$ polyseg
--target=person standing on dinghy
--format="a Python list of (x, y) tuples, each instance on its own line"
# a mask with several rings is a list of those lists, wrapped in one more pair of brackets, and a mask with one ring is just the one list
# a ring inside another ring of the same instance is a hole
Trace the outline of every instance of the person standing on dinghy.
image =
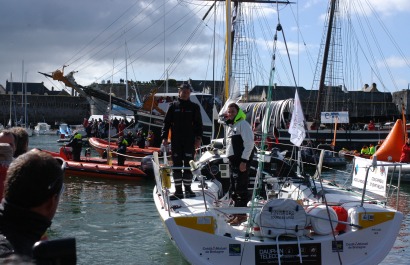
[[(252, 160), (254, 147), (254, 135), (251, 126), (246, 120), (246, 115), (235, 102), (228, 105), (227, 112), (227, 118), (226, 125), (227, 123), (226, 142), (226, 154), (228, 158), (231, 171), (230, 182), (230, 191), (232, 200), (235, 202), (235, 207), (246, 207), (249, 200), (248, 190), (250, 165)], [(234, 226), (239, 225), (247, 219), (246, 214), (237, 214), (228, 222)]]
[(81, 160), (82, 142), (82, 136), (80, 133), (76, 132), (70, 140), (68, 144), (66, 146), (72, 148), (73, 160), (74, 161), (80, 162)]
[(118, 139), (117, 143), (118, 147), (117, 152), (117, 162), (118, 166), (124, 166), (125, 164), (126, 157), (125, 156), (127, 148), (127, 147), (129, 144), (127, 140), (122, 136), (121, 135)]
[[(168, 138), (169, 130), (171, 130), (171, 147), (173, 166), (178, 167), (189, 167), (189, 161), (194, 159), (195, 148), (199, 148), (202, 140), (203, 128), (202, 118), (199, 105), (190, 101), (191, 87), (189, 84), (182, 84), (178, 90), (179, 96), (178, 100), (171, 103), (165, 116), (161, 136), (163, 146), (168, 146)], [(185, 191), (185, 197), (196, 197), (195, 193), (191, 190), (192, 178), (192, 174), (191, 170), (173, 170), (173, 176), (175, 187), (175, 192), (171, 199), (183, 198), (183, 194), (182, 185), (184, 185)]]

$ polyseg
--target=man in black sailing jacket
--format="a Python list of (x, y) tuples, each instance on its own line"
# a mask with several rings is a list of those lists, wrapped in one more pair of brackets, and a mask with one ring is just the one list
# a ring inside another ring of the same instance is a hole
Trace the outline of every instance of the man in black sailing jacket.
[(74, 161), (80, 162), (81, 160), (82, 142), (82, 136), (80, 133), (76, 132), (72, 137), (69, 142), (66, 146), (72, 148), (73, 160)]
[[(171, 131), (171, 147), (173, 166), (178, 167), (189, 167), (189, 161), (194, 159), (195, 148), (199, 148), (202, 140), (203, 128), (202, 119), (199, 105), (190, 101), (191, 87), (189, 84), (184, 84), (179, 87), (179, 96), (178, 100), (171, 103), (165, 117), (161, 135), (162, 143), (164, 146), (168, 146), (168, 137), (170, 129)], [(182, 185), (184, 185), (185, 191), (185, 197), (195, 197), (195, 193), (191, 190), (192, 178), (192, 172), (189, 170), (180, 171), (182, 170), (173, 170), (173, 176), (176, 189), (174, 195), (171, 199), (182, 198), (183, 196)]]

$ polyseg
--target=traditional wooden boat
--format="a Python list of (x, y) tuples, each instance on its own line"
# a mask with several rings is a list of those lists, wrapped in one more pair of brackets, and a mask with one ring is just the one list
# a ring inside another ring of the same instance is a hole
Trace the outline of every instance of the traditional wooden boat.
[[(90, 146), (94, 148), (99, 154), (102, 158), (104, 156), (104, 152), (106, 152), (108, 147), (110, 147), (110, 150), (115, 152), (112, 152), (113, 157), (117, 156), (115, 151), (118, 147), (116, 143), (114, 142), (109, 142), (105, 140), (99, 138), (91, 137), (90, 139), (89, 137), (89, 142)], [(141, 158), (153, 154), (153, 152), (159, 152), (161, 155), (161, 151), (160, 148), (156, 147), (152, 147), (140, 148), (136, 146), (130, 146), (132, 147), (127, 147), (126, 155), (138, 158)]]

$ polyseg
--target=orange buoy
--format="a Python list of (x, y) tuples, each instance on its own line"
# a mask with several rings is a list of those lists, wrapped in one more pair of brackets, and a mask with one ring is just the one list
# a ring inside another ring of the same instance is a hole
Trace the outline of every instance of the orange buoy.
[(376, 152), (373, 156), (377, 156), (377, 160), (380, 161), (399, 162), (400, 160), (402, 146), (405, 144), (405, 134), (403, 130), (403, 123), (401, 119), (398, 119), (383, 143)]
[[(332, 206), (332, 207), (335, 211), (338, 217), (338, 221), (347, 222), (348, 218), (348, 213), (346, 209), (341, 206)], [(338, 224), (335, 229), (335, 230), (341, 232), (339, 231), (344, 231), (346, 228), (346, 224), (344, 223), (338, 223)]]

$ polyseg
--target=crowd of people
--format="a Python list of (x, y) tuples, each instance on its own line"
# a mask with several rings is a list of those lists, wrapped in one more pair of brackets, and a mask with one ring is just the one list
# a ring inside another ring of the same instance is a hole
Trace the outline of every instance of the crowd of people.
[(133, 128), (135, 124), (135, 120), (133, 118), (129, 121), (126, 119), (114, 117), (109, 121), (101, 118), (97, 119), (92, 118), (89, 122), (87, 118), (84, 118), (83, 125), (84, 128), (88, 137), (107, 138), (109, 135), (109, 129), (114, 127), (115, 131), (115, 135), (110, 135), (110, 137), (115, 137), (124, 136), (124, 130), (127, 128)]

